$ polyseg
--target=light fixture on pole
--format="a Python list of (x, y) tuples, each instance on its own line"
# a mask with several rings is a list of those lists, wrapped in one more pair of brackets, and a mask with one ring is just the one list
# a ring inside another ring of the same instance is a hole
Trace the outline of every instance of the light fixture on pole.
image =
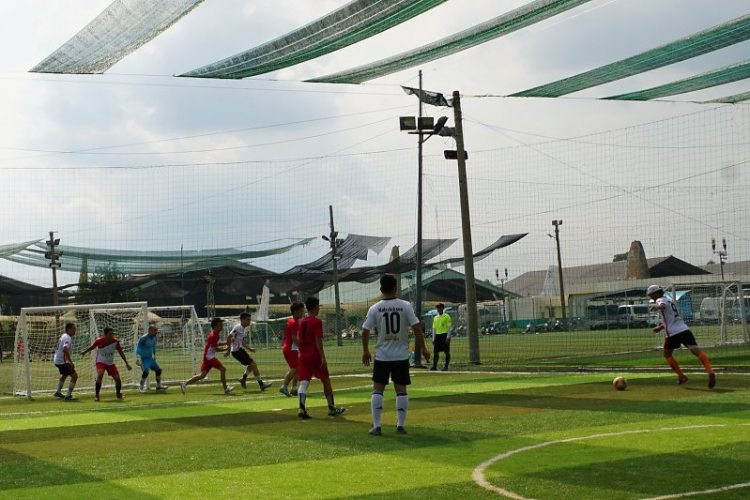
[(345, 240), (338, 238), (338, 232), (335, 231), (332, 205), (329, 205), (330, 223), (330, 229), (331, 231), (329, 236), (323, 235), (322, 239), (330, 243), (332, 260), (333, 280), (334, 284), (335, 312), (334, 326), (338, 347), (343, 345), (342, 329), (340, 327), (341, 308), (338, 276), (338, 261), (340, 257), (337, 250)]
[(49, 237), (50, 239), (46, 241), (47, 248), (49, 249), (45, 254), (46, 259), (50, 260), (49, 266), (52, 270), (53, 290), (53, 305), (59, 305), (59, 299), (57, 277), (57, 269), (61, 267), (62, 264), (57, 260), (63, 256), (63, 252), (56, 252), (56, 247), (60, 245), (60, 238), (54, 238), (55, 231), (49, 231)]
[(555, 228), (555, 236), (557, 252), (558, 269), (560, 286), (560, 296), (563, 326), (564, 332), (568, 330), (567, 314), (566, 309), (563, 274), (560, 245), (559, 232), (559, 226), (563, 224), (563, 220), (553, 220), (552, 224)]
[(719, 256), (720, 265), (721, 273), (721, 278), (724, 282), (724, 265), (726, 262), (728, 257), (727, 248), (727, 243), (725, 238), (722, 238), (722, 245), (723, 249), (716, 250), (716, 240), (712, 237), (711, 244), (713, 253)]

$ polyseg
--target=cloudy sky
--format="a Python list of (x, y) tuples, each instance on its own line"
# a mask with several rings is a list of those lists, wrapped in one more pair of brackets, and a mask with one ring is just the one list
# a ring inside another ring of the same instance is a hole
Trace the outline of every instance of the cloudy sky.
[[(280, 71), (241, 81), (199, 80), (172, 77), (278, 37), (346, 3), (342, 0), (208, 0), (168, 30), (102, 75), (80, 76), (27, 73), (107, 7), (109, 0), (1, 2), (0, 8), (0, 245), (42, 238), (55, 229), (65, 244), (98, 248), (162, 250), (267, 247), (328, 233), (328, 206), (333, 204), (340, 233), (392, 236), (403, 252), (416, 242), (416, 139), (399, 131), (397, 116), (416, 114), (416, 99), (401, 92), (399, 85), (417, 86), (416, 71), (422, 69), (426, 90), (462, 92), (475, 251), (488, 245), (501, 235), (529, 231), (529, 237), (477, 265), (478, 278), (494, 278), (494, 269), (507, 267), (511, 278), (555, 263), (551, 219), (563, 219), (562, 244), (565, 265), (603, 263), (641, 239), (649, 257), (674, 255), (700, 265), (711, 259), (710, 238), (727, 237), (732, 261), (750, 259), (747, 209), (750, 112), (748, 105), (709, 105), (693, 103), (750, 90), (750, 83), (741, 82), (649, 103), (614, 103), (594, 98), (646, 88), (745, 60), (750, 51), (748, 41), (698, 58), (558, 99), (525, 99), (500, 97), (606, 64), (749, 13), (747, 2), (735, 0), (598, 0), (531, 27), (449, 57), (357, 86), (301, 83), (306, 79), (346, 69), (437, 40), (523, 5), (526, 1), (452, 0), (411, 21), (344, 50)], [(442, 160), (442, 150), (453, 148), (452, 140), (435, 137), (425, 144), (425, 238), (460, 238), (456, 164)], [(326, 251), (326, 242), (319, 240), (301, 250), (253, 263), (278, 271), (316, 259)], [(49, 286), (48, 270), (24, 268), (0, 259), (0, 274)], [(427, 108), (429, 114), (453, 116), (451, 109)], [(445, 255), (460, 256), (460, 240)], [(75, 273), (63, 273), (63, 282), (77, 280)]]

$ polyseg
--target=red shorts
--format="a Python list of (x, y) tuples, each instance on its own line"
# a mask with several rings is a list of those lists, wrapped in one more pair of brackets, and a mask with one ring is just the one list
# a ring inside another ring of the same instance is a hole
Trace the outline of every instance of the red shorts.
[(118, 369), (117, 368), (115, 364), (108, 365), (103, 363), (97, 362), (96, 365), (96, 370), (99, 371), (101, 370), (106, 371), (107, 374), (112, 377), (119, 375)]
[(298, 378), (300, 381), (305, 380), (309, 381), (314, 377), (320, 379), (326, 379), (330, 378), (329, 372), (327, 368), (321, 368), (321, 360), (319, 356), (310, 357), (300, 355), (298, 363)]
[(298, 364), (299, 352), (291, 349), (292, 348), (283, 348), (282, 352), (287, 363), (290, 369), (298, 369)]
[(201, 367), (201, 371), (206, 371), (207, 373), (210, 369), (214, 368), (219, 370), (224, 367), (221, 362), (217, 358), (207, 359), (204, 358)]

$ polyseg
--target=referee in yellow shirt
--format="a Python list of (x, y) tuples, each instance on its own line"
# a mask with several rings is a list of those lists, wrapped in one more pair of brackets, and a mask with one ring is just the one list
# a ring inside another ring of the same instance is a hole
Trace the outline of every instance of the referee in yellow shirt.
[(444, 312), (445, 305), (441, 303), (436, 306), (438, 314), (434, 319), (432, 324), (433, 334), (433, 341), (434, 351), (433, 364), (430, 371), (436, 371), (440, 352), (445, 352), (445, 364), (442, 371), (448, 371), (448, 367), (451, 359), (450, 350), (450, 339), (451, 317)]

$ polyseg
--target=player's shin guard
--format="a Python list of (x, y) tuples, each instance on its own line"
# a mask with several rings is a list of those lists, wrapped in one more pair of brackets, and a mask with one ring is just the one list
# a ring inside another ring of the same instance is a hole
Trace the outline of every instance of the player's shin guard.
[(701, 352), (698, 356), (704, 366), (706, 372), (710, 373), (714, 370), (712, 370), (712, 366), (708, 357), (704, 352)]
[(373, 391), (371, 398), (371, 409), (372, 413), (373, 427), (381, 427), (381, 420), (383, 409), (383, 393), (380, 391)]
[(61, 393), (64, 383), (63, 379), (58, 381), (57, 389), (56, 393)]
[(678, 362), (677, 361), (673, 356), (669, 356), (666, 360), (669, 365), (673, 370), (679, 377), (683, 377), (685, 375), (684, 374)]
[(402, 428), (405, 424), (408, 407), (408, 394), (404, 392), (405, 393), (397, 393), (396, 403), (397, 411), (397, 426)]
[(309, 381), (305, 380), (300, 382), (298, 394), (299, 398), (299, 406), (301, 410), (306, 411), (306, 406), (305, 408), (307, 392)]

